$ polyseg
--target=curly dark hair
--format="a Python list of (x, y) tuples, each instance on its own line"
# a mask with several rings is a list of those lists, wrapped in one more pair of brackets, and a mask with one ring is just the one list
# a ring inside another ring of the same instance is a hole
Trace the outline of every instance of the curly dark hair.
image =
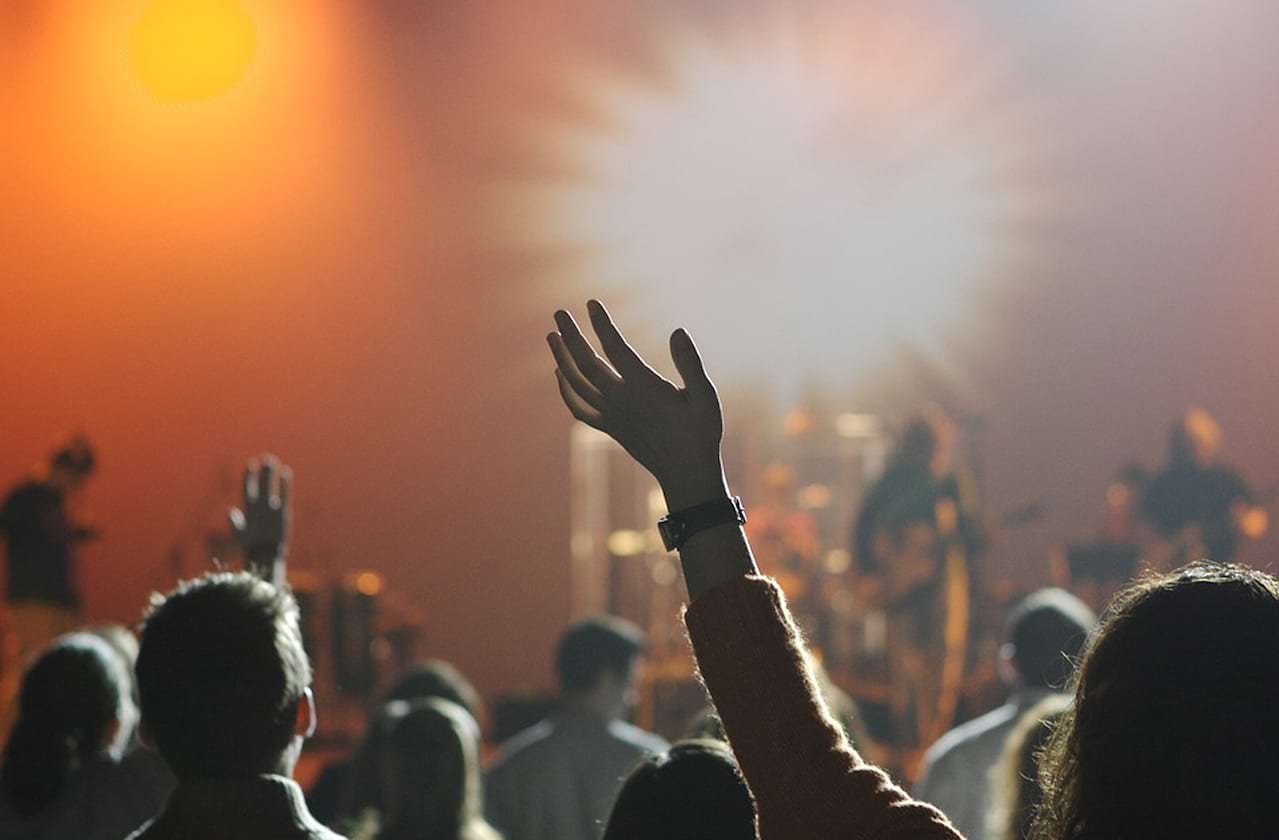
[(1269, 657), (1279, 643), (1279, 581), (1267, 574), (1243, 567), (1199, 562), (1172, 573), (1141, 580), (1116, 597), (1085, 652), (1074, 682), (1075, 702), (1053, 734), (1039, 768), (1045, 797), (1031, 836), (1037, 840), (1124, 840), (1131, 838), (1273, 837), (1279, 824), (1279, 799), (1273, 787), (1273, 761), (1279, 750), (1279, 670)]

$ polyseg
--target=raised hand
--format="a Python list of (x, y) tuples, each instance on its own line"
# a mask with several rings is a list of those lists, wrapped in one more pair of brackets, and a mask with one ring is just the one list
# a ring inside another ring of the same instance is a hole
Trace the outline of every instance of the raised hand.
[(245, 467), (242, 506), (228, 511), (234, 537), (244, 553), (247, 568), (260, 576), (277, 583), (284, 581), (284, 566), (291, 527), (291, 513), (289, 495), (293, 472), (273, 455), (264, 455), (261, 461), (250, 459)]
[(720, 449), (723, 432), (723, 418), (719, 399), (690, 335), (680, 328), (670, 338), (671, 356), (684, 384), (681, 388), (658, 374), (630, 347), (601, 303), (592, 299), (587, 306), (592, 325), (607, 360), (598, 355), (567, 310), (557, 311), (554, 317), (559, 330), (547, 336), (556, 364), (560, 393), (573, 416), (613, 438), (655, 477), (664, 492), (669, 510), (679, 510), (727, 495)]

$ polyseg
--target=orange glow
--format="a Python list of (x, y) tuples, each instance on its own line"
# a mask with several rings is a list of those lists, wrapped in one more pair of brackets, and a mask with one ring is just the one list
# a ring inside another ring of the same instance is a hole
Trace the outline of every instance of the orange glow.
[(206, 101), (227, 93), (242, 79), (256, 52), (257, 35), (253, 20), (239, 0), (153, 0), (138, 20), (129, 37), (130, 62), (139, 80), (159, 101), (174, 103)]
[(383, 583), (381, 576), (374, 572), (367, 571), (361, 573), (356, 576), (355, 583), (357, 591), (362, 594), (368, 596), (376, 596), (381, 591)]

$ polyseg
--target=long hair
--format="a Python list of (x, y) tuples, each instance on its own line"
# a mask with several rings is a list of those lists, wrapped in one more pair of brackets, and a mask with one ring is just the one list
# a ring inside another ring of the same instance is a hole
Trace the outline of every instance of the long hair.
[(1045, 745), (1055, 726), (1069, 706), (1071, 699), (1068, 695), (1052, 694), (1023, 713), (1007, 737), (1000, 759), (990, 770), (990, 802), (986, 819), (987, 836), (1000, 840), (1024, 840), (1029, 837), (1034, 817), (1040, 806), (1043, 794), (1037, 770)]
[(129, 702), (130, 684), (122, 662), (104, 641), (90, 634), (76, 633), (59, 637), (37, 657), (24, 676), (19, 696), (18, 718), (5, 747), (0, 777), (0, 788), (17, 814), (26, 818), (41, 813), (58, 799), (80, 764), (103, 751), (110, 726), (124, 717), (124, 705)]
[(1279, 824), (1279, 798), (1273, 789), (1274, 758), (1279, 750), (1279, 670), (1271, 658), (1279, 642), (1279, 581), (1256, 570), (1202, 562), (1165, 576), (1147, 578), (1117, 596), (1099, 631), (1086, 650), (1075, 680), (1075, 701), (1052, 736), (1039, 769), (1045, 798), (1032, 835), (1037, 840), (1129, 840), (1133, 838), (1273, 837)]
[(433, 838), (441, 840), (498, 840), (499, 836), (483, 819), (481, 781), (477, 751), (478, 727), (465, 709), (449, 701), (433, 698), (407, 703), (400, 701), (389, 704), (380, 725), (389, 728), (382, 758), (382, 779), (379, 839), (400, 838)]

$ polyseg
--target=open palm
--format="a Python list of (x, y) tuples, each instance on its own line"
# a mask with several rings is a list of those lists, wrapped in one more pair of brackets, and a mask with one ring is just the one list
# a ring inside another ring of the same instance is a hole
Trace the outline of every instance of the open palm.
[(589, 318), (607, 360), (598, 355), (567, 310), (554, 313), (558, 330), (547, 337), (557, 365), (557, 378), (561, 394), (573, 417), (609, 435), (656, 478), (666, 496), (669, 509), (674, 510), (726, 495), (720, 450), (723, 433), (722, 410), (715, 387), (707, 375), (697, 349), (687, 331), (677, 329), (670, 337), (671, 356), (685, 386), (679, 387), (656, 372), (630, 347), (601, 302), (588, 301)]

